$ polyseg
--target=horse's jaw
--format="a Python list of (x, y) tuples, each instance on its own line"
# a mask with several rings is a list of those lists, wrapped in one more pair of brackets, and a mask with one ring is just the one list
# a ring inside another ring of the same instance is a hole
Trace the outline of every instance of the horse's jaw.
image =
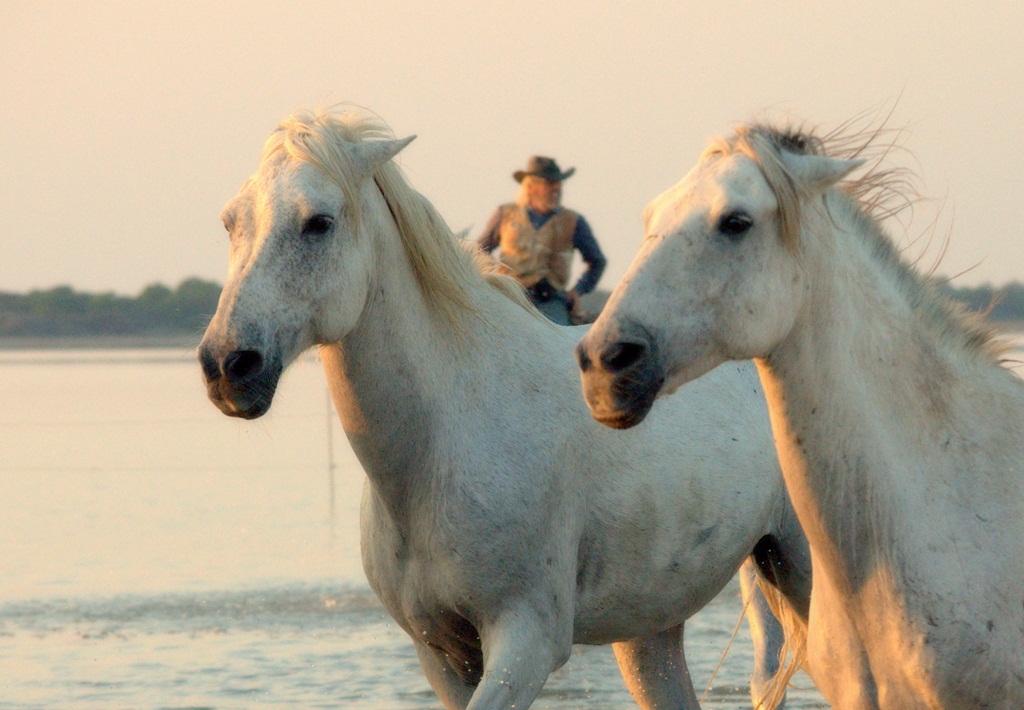
[(704, 375), (729, 360), (738, 360), (743, 358), (729, 358), (720, 356), (717, 352), (703, 351), (699, 355), (679, 363), (668, 363), (664, 383), (657, 397), (669, 396), (673, 394), (686, 384)]

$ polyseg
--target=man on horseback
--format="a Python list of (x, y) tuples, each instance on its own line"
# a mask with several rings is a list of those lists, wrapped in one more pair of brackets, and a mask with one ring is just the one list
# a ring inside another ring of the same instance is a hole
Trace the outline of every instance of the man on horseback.
[[(529, 159), (526, 170), (517, 171), (512, 175), (521, 186), (516, 202), (501, 205), (491, 218), (478, 240), (478, 246), (487, 254), (499, 247), (499, 259), (509, 273), (522, 283), (536, 307), (556, 324), (568, 325), (576, 314), (579, 298), (594, 289), (606, 266), (606, 260), (586, 220), (577, 212), (561, 207), (562, 182), (574, 173), (574, 167), (563, 173), (553, 158), (534, 156)], [(567, 290), (574, 249), (579, 252), (588, 267), (573, 288)]]

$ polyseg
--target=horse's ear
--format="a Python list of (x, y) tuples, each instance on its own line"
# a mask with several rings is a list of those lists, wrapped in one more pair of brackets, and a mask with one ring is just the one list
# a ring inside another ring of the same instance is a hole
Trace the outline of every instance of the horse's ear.
[(848, 160), (812, 155), (802, 155), (782, 151), (781, 160), (801, 191), (809, 193), (822, 192), (835, 184), (855, 169), (863, 165), (866, 161), (861, 159), (853, 160)]
[(362, 173), (368, 177), (377, 169), (390, 160), (415, 139), (417, 135), (413, 135), (399, 140), (383, 140), (354, 144), (354, 158)]

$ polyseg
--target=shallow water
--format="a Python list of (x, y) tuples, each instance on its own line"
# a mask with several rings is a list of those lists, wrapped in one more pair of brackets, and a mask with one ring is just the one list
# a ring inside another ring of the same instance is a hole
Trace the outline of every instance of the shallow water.
[[(272, 705), (300, 707), (420, 709), (441, 707), (420, 671), (410, 639), (388, 618), (367, 586), (359, 558), (357, 509), (364, 477), (330, 409), (322, 373), (311, 357), (287, 371), (271, 413), (249, 424), (222, 416), (208, 403), (191, 350), (139, 350), (0, 351), (0, 678), (0, 708), (230, 708)], [(705, 707), (749, 707), (750, 640), (744, 623), (731, 648), (728, 643), (742, 611), (736, 582), (687, 625), (687, 657), (700, 695), (725, 651), (729, 651), (705, 701)], [(534, 708), (635, 708), (618, 673), (610, 647), (577, 647), (567, 665), (551, 676)], [(791, 690), (791, 708), (826, 707), (815, 689)], [(811, 686), (802, 674), (796, 684)]]

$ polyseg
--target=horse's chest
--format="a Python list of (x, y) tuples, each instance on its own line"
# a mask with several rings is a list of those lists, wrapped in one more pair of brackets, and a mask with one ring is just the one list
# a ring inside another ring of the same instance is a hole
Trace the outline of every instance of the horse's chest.
[(361, 540), (364, 569), (371, 586), (391, 614), (399, 620), (430, 616), (445, 618), (445, 613), (437, 610), (449, 609), (469, 602), (478, 596), (481, 576), (479, 569), (474, 572), (473, 546), (454, 529), (441, 525), (416, 524), (407, 518), (399, 519), (372, 503), (368, 509), (364, 508), (361, 523)]

